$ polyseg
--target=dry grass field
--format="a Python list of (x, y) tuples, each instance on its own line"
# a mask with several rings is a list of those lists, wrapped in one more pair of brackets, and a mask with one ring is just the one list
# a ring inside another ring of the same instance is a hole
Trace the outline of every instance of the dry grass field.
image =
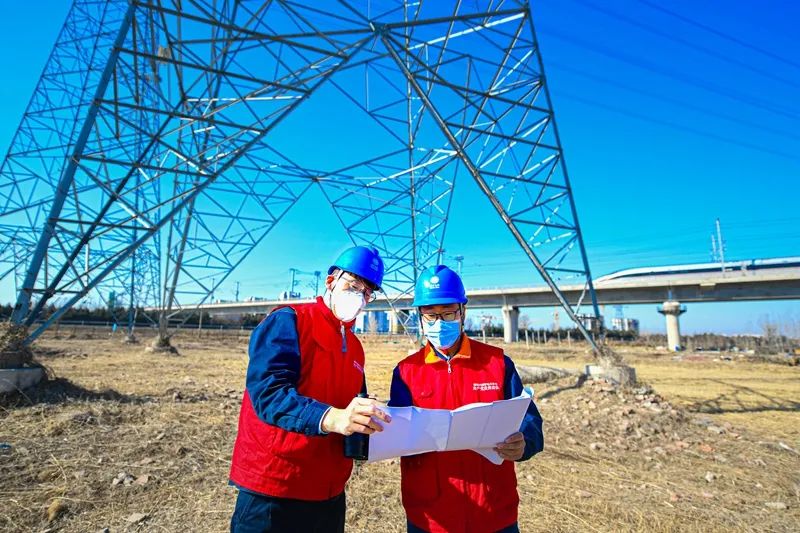
[[(685, 353), (679, 360), (665, 353), (631, 349), (622, 353), (645, 385), (622, 392), (605, 383), (567, 378), (536, 387), (537, 401), (545, 421), (545, 452), (517, 467), (521, 500), (521, 531), (800, 531), (800, 368)], [(143, 345), (126, 345), (104, 333), (83, 331), (64, 339), (47, 336), (38, 343), (39, 360), (51, 370), (53, 380), (25, 394), (0, 397), (0, 476), (0, 531), (226, 531), (236, 491), (225, 484), (246, 366), (246, 334), (183, 333), (174, 338), (179, 357), (144, 353)], [(396, 461), (358, 466), (348, 487), (348, 531), (404, 532), (404, 520), (399, 498), (399, 468)], [(386, 398), (392, 366), (411, 346), (407, 339), (365, 339), (371, 393)], [(562, 346), (530, 347), (515, 345), (506, 348), (518, 364), (535, 364), (577, 369), (589, 361), (583, 349)]]

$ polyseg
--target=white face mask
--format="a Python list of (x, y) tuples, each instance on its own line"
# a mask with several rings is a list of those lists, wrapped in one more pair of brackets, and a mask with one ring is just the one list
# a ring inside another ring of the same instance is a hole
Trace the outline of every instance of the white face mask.
[(363, 294), (357, 291), (343, 290), (337, 286), (331, 291), (330, 300), (330, 306), (332, 311), (337, 318), (343, 322), (348, 322), (353, 320), (366, 304)]

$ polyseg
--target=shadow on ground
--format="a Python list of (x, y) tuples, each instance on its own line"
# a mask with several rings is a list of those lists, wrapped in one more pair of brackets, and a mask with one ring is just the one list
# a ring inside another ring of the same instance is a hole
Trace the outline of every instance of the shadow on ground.
[(91, 390), (76, 384), (65, 378), (49, 377), (38, 385), (29, 389), (4, 394), (0, 394), (0, 407), (7, 408), (30, 406), (40, 404), (57, 404), (75, 401), (89, 402), (104, 401), (111, 401), (126, 404), (143, 404), (153, 401), (152, 397), (123, 394), (113, 389)]
[(549, 390), (537, 396), (538, 400), (549, 398), (566, 391), (581, 388), (587, 380), (587, 376), (584, 374), (580, 374), (577, 378), (573, 384), (568, 386), (564, 386)]
[[(783, 398), (774, 397), (749, 387), (727, 381), (715, 379), (710, 379), (710, 381), (733, 388), (732, 392), (718, 395), (717, 397), (696, 402), (689, 407), (689, 411), (712, 414), (735, 413), (774, 412), (785, 412), (800, 411), (800, 402)], [(754, 405), (753, 397), (758, 398), (758, 404)]]

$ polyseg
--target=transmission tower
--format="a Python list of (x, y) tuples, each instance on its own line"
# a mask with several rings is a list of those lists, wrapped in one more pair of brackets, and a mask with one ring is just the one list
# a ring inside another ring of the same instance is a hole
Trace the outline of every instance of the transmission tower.
[[(0, 172), (0, 224), (27, 229), (36, 236), (11, 320), (19, 326), (32, 326), (47, 303), (56, 303), (57, 312), (27, 336), (30, 342), (61, 314), (115, 277), (130, 286), (143, 255), (157, 258), (158, 269), (146, 283), (157, 287), (162, 336), (172, 315), (203, 303), (312, 186), (319, 187), (353, 242), (378, 247), (388, 268), (384, 286), (391, 302), (411, 292), (419, 270), (441, 261), (455, 183), (472, 182), (489, 201), (481, 207), (494, 209), (538, 274), (590, 342), (595, 341), (575, 315), (582, 304), (599, 314), (529, 5), (526, 1), (406, 2), (317, 2), (140, 2), (75, 0)], [(579, 301), (567, 301), (558, 286), (582, 282), (586, 289)], [(49, 274), (45, 280), (43, 265), (47, 257)]]

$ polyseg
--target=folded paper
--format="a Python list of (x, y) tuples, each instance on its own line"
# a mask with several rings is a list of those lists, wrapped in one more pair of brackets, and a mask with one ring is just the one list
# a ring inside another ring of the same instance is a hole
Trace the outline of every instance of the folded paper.
[(392, 418), (391, 423), (383, 424), (384, 431), (371, 435), (369, 449), (369, 463), (400, 456), (404, 456), (437, 451), (474, 450), (495, 464), (502, 464), (502, 459), (493, 447), (502, 442), (510, 435), (519, 431), (522, 421), (531, 401), (532, 395), (525, 390), (521, 396), (507, 400), (501, 400), (490, 403), (475, 403), (466, 405), (454, 410), (428, 409), (417, 407), (387, 407), (383, 408)]

